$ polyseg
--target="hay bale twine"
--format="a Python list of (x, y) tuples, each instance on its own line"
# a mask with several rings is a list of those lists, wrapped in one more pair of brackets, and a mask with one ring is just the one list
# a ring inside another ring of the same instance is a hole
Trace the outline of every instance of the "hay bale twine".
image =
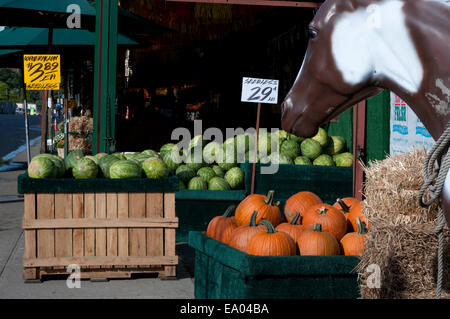
[(90, 154), (92, 151), (92, 141), (93, 125), (93, 121), (92, 117), (84, 116), (70, 118), (68, 131), (72, 133), (69, 134), (69, 151), (76, 150), (82, 150), (84, 154)]
[[(422, 169), (426, 154), (426, 149), (415, 149), (411, 152), (387, 158), (385, 160), (372, 162), (369, 167), (364, 167), (366, 178), (364, 189), (365, 198), (364, 202), (363, 215), (368, 219), (370, 226), (361, 260), (357, 268), (360, 283), (361, 297), (365, 299), (392, 298), (435, 298), (436, 285), (438, 240), (434, 230), (437, 225), (437, 202), (428, 208), (424, 208), (419, 205), (417, 196), (423, 182)], [(444, 272), (442, 298), (450, 298), (450, 235), (447, 225), (444, 229), (445, 244), (444, 257)], [(374, 276), (373, 270), (368, 271), (368, 267), (374, 264), (380, 266), (380, 288), (370, 287)]]

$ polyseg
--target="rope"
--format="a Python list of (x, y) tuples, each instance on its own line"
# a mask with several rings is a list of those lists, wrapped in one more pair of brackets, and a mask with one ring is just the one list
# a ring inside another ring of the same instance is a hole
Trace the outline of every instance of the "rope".
[[(442, 204), (440, 198), (448, 171), (450, 167), (450, 153), (449, 149), (450, 143), (450, 121), (446, 126), (444, 131), (438, 140), (428, 153), (426, 157), (423, 169), (423, 173), (424, 183), (419, 192), (419, 204), (423, 207), (429, 207), (438, 198), (438, 224), (434, 231), (438, 236), (438, 268), (436, 292), (436, 300), (441, 298), (443, 275), (443, 262), (444, 236), (443, 229), (445, 225), (445, 220), (442, 208)], [(424, 202), (423, 198), (424, 194), (427, 189), (429, 190), (430, 199), (428, 201)]]

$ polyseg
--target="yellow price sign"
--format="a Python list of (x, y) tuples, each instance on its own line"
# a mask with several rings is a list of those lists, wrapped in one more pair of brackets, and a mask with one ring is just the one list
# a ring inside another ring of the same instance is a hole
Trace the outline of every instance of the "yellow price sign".
[(56, 54), (46, 54), (44, 55), (24, 55), (24, 78), (27, 90), (59, 90), (61, 80), (60, 61), (60, 55)]

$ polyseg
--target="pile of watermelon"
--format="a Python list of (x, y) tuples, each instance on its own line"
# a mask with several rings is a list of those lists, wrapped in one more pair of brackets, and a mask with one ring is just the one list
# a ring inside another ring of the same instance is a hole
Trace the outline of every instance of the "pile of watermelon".
[(310, 138), (303, 138), (297, 137), (282, 130), (272, 133), (278, 135), (274, 137), (278, 140), (279, 149), (270, 153), (266, 158), (260, 158), (261, 163), (284, 164), (309, 165), (328, 166), (333, 166), (348, 167), (353, 165), (353, 155), (348, 151), (345, 139), (340, 136), (330, 136), (325, 129), (319, 128), (318, 134)]

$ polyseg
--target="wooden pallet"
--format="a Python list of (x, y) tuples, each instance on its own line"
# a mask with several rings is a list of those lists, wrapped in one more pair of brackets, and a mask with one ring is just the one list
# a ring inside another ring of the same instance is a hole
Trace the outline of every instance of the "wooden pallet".
[(24, 197), (25, 204), (23, 226), (25, 233), (25, 252), (23, 260), (23, 278), (28, 281), (33, 280), (41, 280), (44, 275), (68, 274), (67, 266), (75, 264), (81, 267), (80, 278), (127, 278), (136, 273), (156, 273), (162, 279), (176, 278), (176, 270), (178, 263), (178, 258), (175, 253), (175, 231), (178, 226), (178, 219), (175, 215), (175, 193), (27, 193)]

